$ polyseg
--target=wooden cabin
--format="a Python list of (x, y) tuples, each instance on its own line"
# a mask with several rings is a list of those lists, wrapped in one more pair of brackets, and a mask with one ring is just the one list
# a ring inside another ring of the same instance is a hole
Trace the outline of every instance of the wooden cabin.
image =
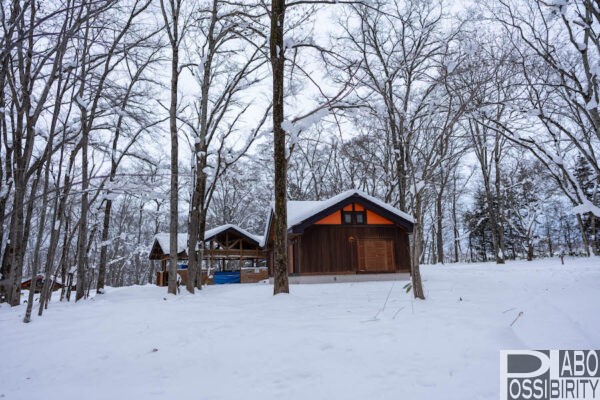
[[(160, 262), (159, 268), (156, 274), (156, 284), (159, 286), (168, 286), (168, 265), (170, 258), (170, 235), (167, 233), (160, 233), (155, 235), (149, 256), (150, 260)], [(187, 251), (188, 247), (188, 235), (184, 233), (177, 234), (177, 256), (178, 264), (177, 271), (180, 281), (184, 283), (187, 277), (188, 255)]]
[[(351, 190), (324, 201), (288, 201), (288, 271), (290, 275), (330, 275), (396, 273), (410, 271), (410, 260), (409, 237), (413, 230), (413, 217), (375, 198), (357, 190)], [(266, 229), (264, 246), (269, 253), (269, 270), (272, 276), (273, 254), (273, 210), (272, 208)]]
[[(43, 274), (39, 274), (33, 279), (30, 277), (22, 279), (21, 284), (21, 290), (30, 290), (33, 281), (34, 293), (40, 293), (43, 288), (45, 277)], [(53, 279), (55, 278), (51, 277), (52, 285), (51, 291), (60, 290), (63, 286), (59, 278)]]

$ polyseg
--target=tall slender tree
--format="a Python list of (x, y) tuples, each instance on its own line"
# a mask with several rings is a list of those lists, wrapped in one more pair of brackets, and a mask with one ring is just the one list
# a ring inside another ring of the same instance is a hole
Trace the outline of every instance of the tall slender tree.
[(169, 129), (171, 141), (171, 165), (170, 204), (169, 249), (170, 255), (169, 262), (168, 285), (168, 292), (172, 294), (177, 294), (177, 273), (178, 251), (178, 220), (179, 188), (178, 179), (179, 175), (178, 170), (178, 130), (177, 123), (178, 101), (178, 92), (180, 68), (179, 61), (179, 49), (182, 34), (180, 23), (180, 13), (183, 0), (161, 0), (160, 4), (171, 51), (170, 90), (169, 125)]
[(284, 69), (285, 65), (284, 26), (286, 7), (286, 0), (272, 0), (270, 16), (270, 58), (272, 70), (273, 118), (274, 168), (274, 192), (275, 196), (274, 217), (274, 263), (273, 267), (274, 279), (274, 294), (289, 293), (287, 239), (287, 179), (286, 134), (282, 126), (285, 118), (284, 109)]

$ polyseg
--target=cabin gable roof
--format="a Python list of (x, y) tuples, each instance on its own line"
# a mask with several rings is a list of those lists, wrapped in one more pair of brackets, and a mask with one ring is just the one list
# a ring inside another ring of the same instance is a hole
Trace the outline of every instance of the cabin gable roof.
[(205, 241), (208, 241), (212, 239), (222, 235), (228, 232), (231, 232), (240, 237), (257, 246), (259, 246), (262, 240), (262, 236), (255, 235), (243, 229), (236, 225), (231, 224), (227, 224), (212, 229), (205, 232)]
[[(412, 233), (414, 225), (414, 220), (412, 216), (376, 198), (358, 190), (349, 190), (327, 200), (321, 201), (288, 201), (288, 217), (287, 224), (289, 233), (295, 233), (299, 234), (303, 233), (305, 229), (333, 213), (352, 203), (357, 203), (391, 221), (398, 226), (404, 228), (407, 232)], [(262, 243), (263, 248), (269, 239), (274, 211), (274, 205), (272, 205), (270, 211)]]
[[(205, 231), (205, 242), (230, 232), (239, 237), (256, 246), (260, 246), (263, 238), (260, 236), (254, 235), (238, 226), (231, 224), (227, 224)], [(160, 233), (155, 235), (149, 255), (149, 259), (154, 260), (161, 260), (170, 255), (170, 237), (169, 233)], [(188, 257), (188, 233), (179, 233), (177, 236), (177, 248), (178, 258), (183, 259)]]
[(375, 212), (385, 218), (404, 228), (409, 232), (412, 232), (413, 228), (413, 222), (412, 218), (408, 219), (403, 216), (393, 212), (377, 203), (371, 201), (359, 195), (355, 194), (328, 207), (317, 212), (300, 222), (295, 224), (290, 227), (291, 233), (303, 233), (304, 230), (324, 218), (350, 204), (357, 203), (363, 205), (368, 209)]
[[(155, 235), (148, 259), (155, 260), (160, 260), (167, 256), (169, 256), (170, 252), (170, 237), (169, 233), (160, 233)], [(187, 258), (187, 251), (188, 243), (187, 245), (188, 235), (185, 233), (177, 233), (177, 253), (179, 258)]]

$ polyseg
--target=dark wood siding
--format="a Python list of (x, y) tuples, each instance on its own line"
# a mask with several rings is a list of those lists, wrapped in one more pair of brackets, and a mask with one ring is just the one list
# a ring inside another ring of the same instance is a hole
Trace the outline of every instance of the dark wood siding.
[(301, 274), (338, 274), (368, 272), (399, 272), (409, 271), (410, 265), (408, 234), (401, 228), (389, 225), (381, 226), (366, 225), (362, 226), (352, 225), (313, 225), (305, 230), (298, 242), (298, 249), (295, 259), (297, 263), (295, 272)]

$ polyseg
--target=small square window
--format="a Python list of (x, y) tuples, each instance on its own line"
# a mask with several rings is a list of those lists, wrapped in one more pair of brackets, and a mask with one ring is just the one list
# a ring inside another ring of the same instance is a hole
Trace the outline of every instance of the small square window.
[(352, 224), (352, 214), (348, 212), (344, 213), (343, 214), (343, 220), (344, 224)]
[(356, 220), (356, 224), (364, 224), (365, 222), (364, 214), (361, 212), (359, 212), (355, 214)]
[(345, 224), (366, 224), (366, 213), (363, 211), (343, 211), (342, 214), (342, 223)]

